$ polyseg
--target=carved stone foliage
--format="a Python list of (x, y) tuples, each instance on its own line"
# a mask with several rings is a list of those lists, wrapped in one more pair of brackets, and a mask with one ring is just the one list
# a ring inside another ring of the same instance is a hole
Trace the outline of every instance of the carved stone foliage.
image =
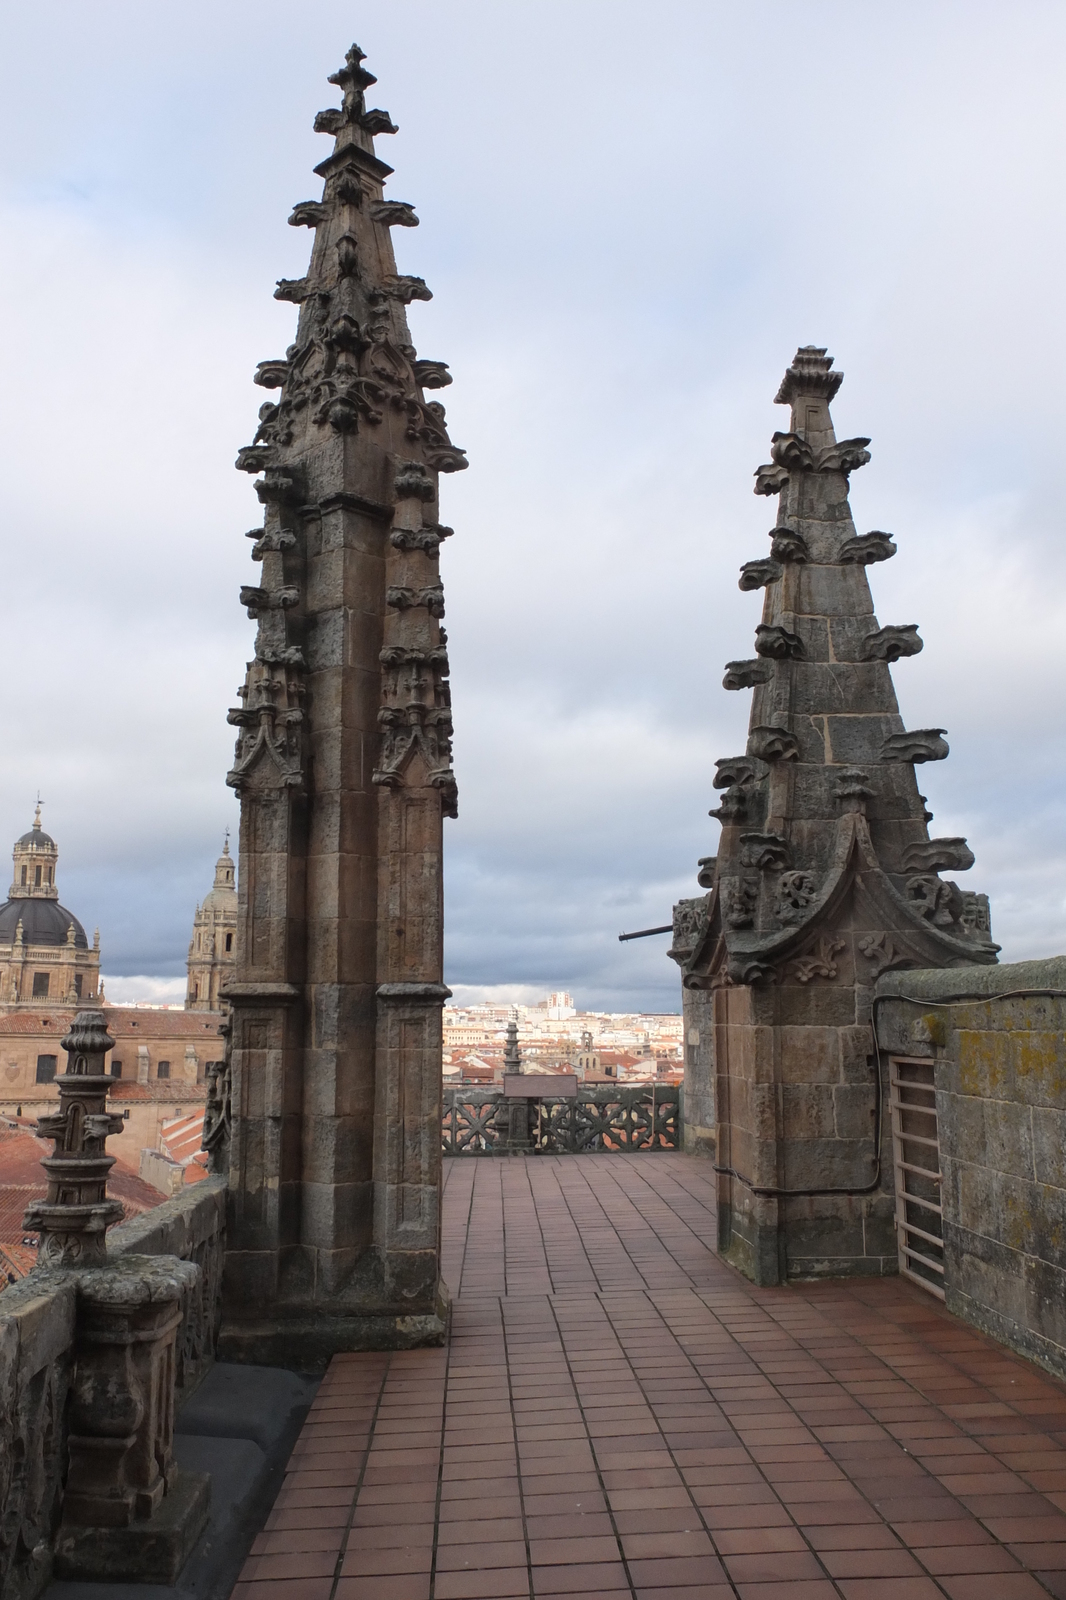
[(771, 463), (756, 469), (755, 493), (768, 496), (778, 494), (787, 484), (792, 473), (801, 472), (823, 473), (833, 471), (846, 475), (869, 462), (871, 458), (866, 446), (871, 442), (868, 438), (858, 437), (817, 448), (797, 433), (775, 432), (771, 442)]
[(838, 967), (835, 959), (845, 948), (845, 941), (828, 937), (821, 937), (813, 951), (789, 963), (788, 974), (797, 982), (805, 985), (817, 979), (833, 980), (838, 976)]
[(874, 530), (866, 534), (853, 536), (844, 541), (839, 552), (838, 559), (841, 563), (865, 565), (886, 560), (897, 553), (897, 547), (890, 535), (878, 530)]
[(756, 629), (755, 647), (759, 656), (775, 659), (802, 659), (806, 653), (802, 639), (796, 634), (778, 625), (759, 624)]
[(827, 356), (827, 347), (806, 346), (799, 348), (783, 379), (775, 398), (776, 404), (790, 404), (797, 393), (818, 397), (828, 403), (834, 398), (843, 381), (843, 372), (833, 370), (833, 358)]
[(709, 815), (721, 821), (723, 825), (740, 822), (748, 816), (748, 792), (741, 784), (725, 790), (719, 806), (709, 811)]
[(301, 789), (304, 779), (303, 722), (304, 683), (300, 651), (292, 649), (293, 660), (268, 662), (258, 658), (249, 668), (246, 683), (241, 692), (242, 706), (229, 710), (227, 720), (238, 728), (234, 765), (226, 780), (240, 794), (251, 786), (268, 790)]
[(961, 891), (962, 907), (959, 919), (959, 928), (966, 936), (985, 941), (991, 941), (990, 910), (988, 894), (965, 890)]
[(789, 865), (791, 853), (787, 840), (778, 833), (751, 833), (741, 834), (741, 865), (765, 871), (782, 869)]
[(809, 549), (806, 541), (801, 534), (787, 527), (771, 529), (770, 536), (772, 541), (771, 548), (772, 557), (778, 564), (803, 564), (809, 561)]
[(68, 1054), (68, 1071), (56, 1079), (59, 1092), (59, 1110), (38, 1120), (39, 1134), (54, 1141), (53, 1154), (42, 1161), (49, 1183), (46, 1199), (30, 1202), (23, 1225), (40, 1236), (38, 1259), (41, 1265), (78, 1267), (101, 1263), (106, 1259), (105, 1230), (124, 1215), (120, 1202), (106, 1198), (106, 1180), (115, 1159), (105, 1154), (106, 1137), (121, 1130), (123, 1118), (106, 1110), (110, 1080), (105, 1072), (105, 1056), (114, 1044), (99, 1010), (78, 1011), (74, 1024), (61, 1043)]
[(370, 215), (376, 221), (388, 227), (396, 226), (415, 227), (420, 223), (412, 204), (405, 202), (389, 200), (374, 202), (370, 208)]
[(739, 954), (730, 957), (727, 966), (727, 975), (731, 984), (757, 986), (771, 984), (776, 981), (777, 973), (773, 965), (751, 955)]
[(740, 570), (739, 587), (742, 591), (754, 591), (780, 580), (782, 569), (781, 564), (774, 560), (753, 560), (743, 564)]
[(949, 753), (949, 746), (942, 736), (946, 730), (938, 728), (902, 732), (890, 735), (884, 740), (881, 751), (881, 761), (911, 762), (917, 764), (928, 761), (945, 759)]
[(386, 591), (386, 604), (394, 609), (403, 610), (424, 606), (432, 617), (440, 618), (444, 616), (445, 612), (443, 587), (438, 583), (420, 588), (403, 585), (390, 585)]
[(748, 742), (748, 754), (768, 763), (783, 761), (797, 760), (799, 756), (799, 747), (797, 737), (786, 730), (766, 725), (759, 725), (751, 729)]
[(436, 360), (420, 359), (415, 361), (413, 369), (416, 382), (422, 389), (439, 389), (449, 386), (453, 380), (447, 364)]
[(384, 291), (392, 299), (406, 305), (415, 300), (429, 301), (433, 298), (432, 293), (422, 278), (414, 276), (390, 275), (383, 280)]
[(810, 873), (800, 870), (783, 871), (777, 882), (774, 906), (774, 913), (778, 920), (785, 923), (801, 920), (807, 910), (817, 897), (817, 883)]
[(944, 881), (932, 874), (921, 874), (908, 879), (906, 885), (907, 897), (921, 916), (931, 921), (935, 926), (949, 928), (959, 921), (963, 907), (962, 894), (957, 885), (950, 881)]
[(206, 1070), (206, 1097), (202, 1144), (209, 1157), (209, 1167), (212, 1172), (224, 1176), (229, 1174), (229, 1150), (232, 1120), (231, 1085), (232, 1027), (228, 1018), (220, 1027), (225, 1039), (224, 1060), (208, 1063)]
[(670, 953), (672, 958), (683, 964), (690, 960), (695, 950), (705, 934), (710, 914), (710, 902), (708, 894), (697, 898), (681, 900), (674, 906), (673, 921), (673, 933)]
[(253, 380), (259, 386), (270, 389), (281, 389), (289, 376), (290, 366), (287, 360), (268, 360), (258, 362)]
[(726, 883), (724, 890), (724, 918), (729, 927), (735, 929), (749, 928), (753, 925), (758, 904), (759, 890), (759, 878), (754, 873), (746, 872)]
[(289, 226), (304, 226), (316, 228), (326, 221), (330, 215), (329, 208), (323, 203), (312, 201), (297, 203), (288, 219)]
[(702, 888), (709, 890), (714, 886), (717, 858), (712, 856), (700, 858), (698, 864), (697, 881)]
[(975, 858), (964, 837), (950, 837), (912, 844), (904, 851), (903, 862), (905, 870), (914, 873), (937, 873), (941, 871), (966, 871), (974, 865)]
[(394, 492), (398, 500), (411, 499), (426, 503), (433, 501), (436, 497), (436, 484), (423, 463), (416, 461), (403, 461), (398, 464), (394, 477)]
[(882, 660), (891, 662), (920, 653), (923, 648), (923, 642), (917, 633), (918, 624), (904, 625), (888, 625), (866, 635), (863, 640), (860, 653), (863, 660)]
[(888, 933), (884, 932), (877, 934), (869, 934), (859, 940), (858, 947), (861, 954), (871, 963), (872, 976), (875, 980), (883, 972), (896, 967), (914, 965), (911, 961), (902, 955)]
[(444, 539), (452, 536), (453, 529), (437, 524), (414, 529), (398, 528), (394, 529), (389, 539), (394, 548), (403, 551), (421, 550), (428, 555), (435, 555)]
[(726, 664), (723, 686), (726, 690), (739, 690), (753, 687), (758, 684), (769, 681), (773, 675), (773, 667), (768, 661), (756, 660), (733, 661)]
[(383, 703), (377, 717), (382, 736), (380, 758), (372, 780), (377, 786), (400, 787), (405, 769), (416, 749), (421, 752), (428, 770), (428, 783), (442, 791), (445, 815), (455, 816), (457, 807), (457, 791), (451, 764), (452, 719), (447, 654), (443, 646), (431, 650), (413, 649), (395, 646), (381, 651)]
[(749, 756), (745, 755), (731, 758), (720, 758), (715, 763), (715, 774), (712, 785), (717, 789), (727, 789), (736, 785), (749, 785), (755, 781), (757, 776), (757, 769)]

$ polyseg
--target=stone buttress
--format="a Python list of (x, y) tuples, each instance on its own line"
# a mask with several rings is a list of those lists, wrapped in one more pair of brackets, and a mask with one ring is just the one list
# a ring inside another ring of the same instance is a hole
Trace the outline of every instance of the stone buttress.
[(439, 564), (438, 476), (468, 464), (446, 432), (443, 406), (423, 395), (452, 381), (444, 363), (416, 357), (404, 307), (431, 296), (422, 279), (397, 274), (389, 230), (418, 224), (411, 204), (382, 197), (391, 169), (374, 152), (374, 135), (396, 131), (386, 112), (366, 109), (364, 90), (375, 82), (355, 46), (334, 76), (343, 104), (316, 117), (316, 130), (333, 136), (333, 149), (315, 170), (325, 182), (321, 199), (298, 203), (288, 221), (311, 229), (314, 241), (307, 277), (280, 281), (275, 295), (300, 307), (297, 334), (283, 359), (260, 362), (255, 381), (277, 396), (261, 407), (259, 430), (236, 464), (255, 475), (264, 524), (250, 533), (263, 578), (240, 597), (259, 624), (254, 657), (231, 721), (239, 728), (231, 782), (241, 800), (237, 967), (222, 996), (232, 1005), (227, 1072), (213, 1080), (209, 1114), (215, 1169), (227, 1171), (231, 1190), (222, 1351), (231, 1359), (321, 1366), (333, 1350), (413, 1344), (442, 1338), (446, 1308), (439, 1277), (439, 1234), (442, 963), (442, 817), (455, 814), (448, 665)]
[(870, 1026), (873, 984), (884, 971), (994, 963), (986, 896), (964, 891), (940, 873), (966, 870), (974, 859), (963, 838), (930, 839), (914, 766), (949, 754), (942, 729), (904, 730), (888, 665), (923, 648), (915, 624), (878, 626), (865, 568), (896, 553), (885, 532), (856, 533), (848, 502), (848, 475), (868, 461), (867, 438), (836, 441), (828, 406), (843, 378), (821, 348), (799, 349), (775, 400), (792, 408), (790, 430), (773, 436), (772, 461), (756, 473), (755, 493), (780, 498), (769, 554), (742, 566), (740, 588), (766, 591), (753, 659), (728, 663), (724, 687), (754, 690), (746, 753), (716, 763), (722, 832), (718, 856), (700, 862), (701, 897), (675, 907), (672, 957), (681, 966), (688, 1022), (711, 1022), (708, 1080), (713, 1077), (720, 1248), (755, 1281), (895, 1271), (890, 1133)]

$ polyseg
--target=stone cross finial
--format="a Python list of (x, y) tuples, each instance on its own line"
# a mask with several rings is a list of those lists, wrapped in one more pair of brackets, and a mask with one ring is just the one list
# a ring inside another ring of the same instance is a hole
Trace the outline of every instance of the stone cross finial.
[(55, 1079), (59, 1092), (59, 1111), (39, 1118), (38, 1133), (55, 1141), (52, 1155), (41, 1160), (49, 1181), (46, 1199), (33, 1201), (25, 1213), (24, 1226), (40, 1235), (38, 1259), (43, 1266), (82, 1267), (101, 1264), (106, 1260), (105, 1236), (107, 1228), (124, 1216), (120, 1202), (107, 1199), (107, 1176), (115, 1160), (105, 1152), (106, 1137), (121, 1130), (123, 1118), (106, 1110), (110, 1080), (105, 1072), (105, 1055), (115, 1046), (99, 1010), (79, 1011), (69, 1034), (61, 1042), (68, 1055), (68, 1071)]

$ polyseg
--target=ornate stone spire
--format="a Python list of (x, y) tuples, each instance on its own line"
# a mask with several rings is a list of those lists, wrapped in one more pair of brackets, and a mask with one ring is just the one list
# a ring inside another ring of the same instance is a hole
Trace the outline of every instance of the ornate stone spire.
[(233, 1105), (230, 1350), (262, 1360), (269, 1345), (240, 1330), (274, 1317), (276, 1359), (300, 1347), (300, 1318), (333, 1348), (354, 1348), (371, 1305), (380, 1331), (393, 1315), (410, 1331), (424, 1314), (428, 1338), (436, 1336), (439, 1154), (440, 1051), (441, 963), (441, 818), (455, 813), (448, 667), (439, 566), (438, 474), (467, 466), (446, 430), (443, 406), (424, 395), (451, 382), (445, 363), (417, 357), (404, 308), (432, 296), (422, 279), (397, 273), (389, 230), (419, 223), (411, 204), (382, 197), (391, 169), (375, 154), (374, 136), (397, 131), (386, 112), (366, 108), (365, 91), (375, 80), (354, 45), (336, 75), (343, 102), (314, 120), (334, 146), (317, 168), (323, 196), (296, 205), (288, 221), (314, 231), (307, 276), (279, 282), (276, 296), (300, 307), (296, 336), (283, 358), (260, 363), (255, 381), (278, 395), (261, 408), (254, 442), (239, 452), (237, 466), (255, 474), (264, 523), (250, 533), (263, 578), (240, 597), (259, 624), (254, 658), (231, 721), (239, 728), (231, 783), (241, 797), (240, 906), (231, 1044)]
[[(865, 569), (897, 552), (893, 538), (881, 531), (857, 534), (848, 506), (848, 475), (870, 461), (866, 437), (837, 441), (828, 407), (843, 380), (822, 348), (803, 347), (788, 368), (775, 400), (791, 408), (790, 429), (773, 435), (770, 462), (756, 470), (755, 493), (780, 499), (768, 555), (743, 564), (739, 587), (766, 591), (752, 659), (727, 664), (724, 688), (754, 690), (746, 752), (716, 763), (722, 832), (718, 855), (700, 863), (699, 884), (710, 892), (676, 907), (674, 949), (687, 988), (722, 991), (718, 1003), (719, 1160), (750, 1201), (752, 1192), (867, 1192), (881, 1182), (872, 1120), (845, 1116), (846, 1088), (866, 1079), (872, 985), (883, 970), (993, 962), (998, 948), (990, 938), (987, 896), (964, 890), (941, 873), (966, 871), (974, 859), (963, 838), (929, 838), (927, 813), (914, 766), (948, 756), (943, 729), (904, 730), (888, 665), (923, 649), (916, 623), (878, 624)], [(778, 1056), (757, 1068), (756, 1080), (788, 1083), (773, 1136), (742, 1079), (741, 1012), (778, 1030)], [(779, 1241), (740, 1244), (727, 1228), (726, 1244), (746, 1266), (748, 1248), (769, 1251), (775, 1264), (753, 1270), (777, 1273)], [(827, 1259), (835, 1251), (812, 1230), (809, 1254)], [(848, 1244), (844, 1252), (863, 1259), (880, 1252)], [(731, 1192), (724, 1212), (738, 1216), (738, 1194)], [(735, 988), (760, 997), (741, 1007)], [(882, 1270), (868, 1261), (852, 1270)]]
[(123, 1217), (122, 1203), (107, 1198), (107, 1176), (115, 1160), (105, 1152), (106, 1137), (123, 1129), (123, 1116), (106, 1111), (110, 1079), (105, 1072), (105, 1055), (115, 1045), (98, 1010), (80, 1011), (61, 1045), (68, 1054), (67, 1072), (55, 1078), (59, 1093), (59, 1110), (38, 1119), (38, 1133), (55, 1141), (53, 1154), (41, 1160), (48, 1179), (47, 1198), (30, 1203), (23, 1224), (40, 1235), (38, 1261), (43, 1266), (84, 1267), (101, 1264), (106, 1260), (105, 1230)]
[[(741, 590), (766, 589), (753, 659), (727, 664), (726, 689), (755, 688), (746, 753), (716, 762), (722, 835), (711, 887), (716, 904), (700, 942), (704, 962), (708, 936), (716, 941), (715, 970), (723, 964), (732, 983), (778, 982), (814, 963), (844, 965), (864, 984), (891, 967), (952, 965), (993, 961), (998, 948), (990, 940), (987, 897), (963, 890), (939, 874), (969, 869), (975, 858), (960, 838), (929, 840), (924, 797), (918, 793), (914, 765), (948, 756), (943, 729), (903, 730), (888, 664), (923, 649), (916, 622), (880, 627), (873, 610), (866, 567), (895, 555), (895, 542), (883, 531), (857, 535), (848, 505), (848, 476), (870, 460), (865, 437), (837, 442), (828, 406), (843, 380), (823, 349), (803, 347), (787, 372), (775, 399), (791, 406), (791, 429), (773, 436), (770, 462), (756, 472), (756, 494), (781, 497), (769, 555), (741, 567)], [(861, 938), (841, 961), (818, 953), (852, 917), (855, 889), (861, 893)]]

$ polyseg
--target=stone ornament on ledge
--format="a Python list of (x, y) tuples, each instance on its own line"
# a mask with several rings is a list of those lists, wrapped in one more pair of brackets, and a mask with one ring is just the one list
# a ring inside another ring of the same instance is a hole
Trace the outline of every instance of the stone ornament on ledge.
[(185, 1304), (198, 1292), (201, 1268), (172, 1256), (127, 1256), (108, 1262), (105, 1230), (124, 1216), (121, 1203), (107, 1198), (107, 1176), (115, 1161), (105, 1151), (106, 1137), (122, 1128), (122, 1118), (105, 1110), (110, 1077), (104, 1071), (105, 1056), (115, 1046), (99, 1009), (80, 1011), (62, 1044), (68, 1055), (68, 1071), (57, 1077), (59, 1110), (39, 1120), (38, 1131), (54, 1141), (53, 1154), (41, 1161), (49, 1180), (47, 1196), (28, 1207), (23, 1225), (40, 1234), (39, 1264), (72, 1281), (76, 1295), (75, 1367), (70, 1396), (67, 1477), (64, 1485), (62, 1519), (55, 1546), (56, 1575), (72, 1579), (173, 1583), (207, 1520), (210, 1477), (179, 1473), (173, 1465), (175, 1343)]
[(99, 1010), (78, 1012), (70, 1032), (60, 1041), (68, 1056), (68, 1071), (55, 1079), (59, 1093), (59, 1111), (39, 1118), (38, 1133), (55, 1141), (52, 1155), (41, 1160), (49, 1181), (46, 1198), (32, 1202), (25, 1213), (24, 1227), (39, 1234), (38, 1264), (50, 1267), (78, 1267), (100, 1265), (106, 1260), (105, 1230), (124, 1216), (120, 1202), (106, 1199), (107, 1176), (115, 1160), (104, 1152), (106, 1137), (121, 1130), (123, 1118), (107, 1111), (108, 1088), (112, 1080), (105, 1073), (104, 1057), (114, 1044)]

